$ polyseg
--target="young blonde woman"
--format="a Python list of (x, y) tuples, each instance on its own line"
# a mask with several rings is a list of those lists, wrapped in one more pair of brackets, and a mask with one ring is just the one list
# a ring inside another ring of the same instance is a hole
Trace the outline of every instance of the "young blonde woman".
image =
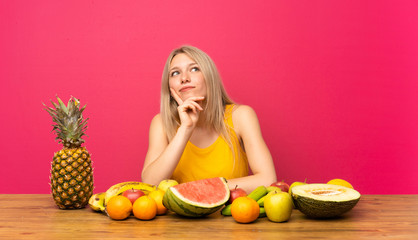
[(200, 179), (216, 177), (225, 177), (231, 190), (237, 186), (249, 192), (261, 185), (269, 185), (277, 180), (272, 157), (263, 139), (256, 113), (248, 106), (235, 104), (227, 95), (215, 65), (208, 55), (195, 47), (184, 46), (171, 52), (165, 65), (162, 78), (161, 97), (161, 112), (154, 117), (150, 125), (149, 138), (149, 146), (142, 172), (142, 181), (152, 184), (157, 184), (164, 179), (174, 179), (181, 183)]

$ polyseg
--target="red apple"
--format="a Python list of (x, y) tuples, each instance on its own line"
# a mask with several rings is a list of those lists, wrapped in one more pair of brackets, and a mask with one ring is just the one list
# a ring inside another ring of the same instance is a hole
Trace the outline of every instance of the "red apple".
[(142, 191), (138, 189), (129, 189), (125, 191), (124, 191), (122, 195), (126, 197), (130, 200), (133, 205), (135, 201), (140, 197), (145, 195), (146, 194)]
[(235, 199), (239, 197), (243, 197), (247, 196), (247, 195), (246, 191), (240, 188), (236, 188), (238, 187), (236, 185), (235, 189), (231, 190), (230, 193), (230, 197), (227, 203), (228, 204), (232, 204), (232, 203)]
[(282, 191), (283, 192), (288, 192), (289, 190), (289, 185), (282, 180), (281, 182), (276, 182), (271, 184), (270, 186), (274, 186), (279, 187)]

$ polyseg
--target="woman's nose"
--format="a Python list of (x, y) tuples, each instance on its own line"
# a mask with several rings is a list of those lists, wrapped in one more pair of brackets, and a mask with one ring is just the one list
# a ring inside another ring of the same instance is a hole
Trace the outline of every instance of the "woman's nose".
[(183, 75), (182, 73), (181, 79), (181, 83), (185, 83), (190, 82), (190, 78), (188, 74), (184, 73)]

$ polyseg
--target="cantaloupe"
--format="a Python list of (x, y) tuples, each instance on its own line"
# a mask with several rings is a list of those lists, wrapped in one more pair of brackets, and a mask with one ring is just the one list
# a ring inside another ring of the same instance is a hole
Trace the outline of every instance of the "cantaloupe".
[(303, 213), (309, 217), (314, 218), (330, 218), (342, 215), (352, 209), (356, 205), (360, 198), (360, 193), (353, 189), (342, 186), (327, 184), (305, 184), (307, 185), (302, 185), (292, 188), (292, 197), (297, 208)]

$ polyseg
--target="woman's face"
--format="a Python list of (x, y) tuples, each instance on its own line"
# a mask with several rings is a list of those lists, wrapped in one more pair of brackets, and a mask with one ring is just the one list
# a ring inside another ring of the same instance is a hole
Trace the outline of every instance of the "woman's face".
[(207, 94), (206, 83), (200, 68), (197, 63), (185, 54), (182, 53), (175, 56), (172, 60), (169, 69), (169, 87), (173, 89), (180, 96), (183, 101), (190, 97), (206, 97)]

